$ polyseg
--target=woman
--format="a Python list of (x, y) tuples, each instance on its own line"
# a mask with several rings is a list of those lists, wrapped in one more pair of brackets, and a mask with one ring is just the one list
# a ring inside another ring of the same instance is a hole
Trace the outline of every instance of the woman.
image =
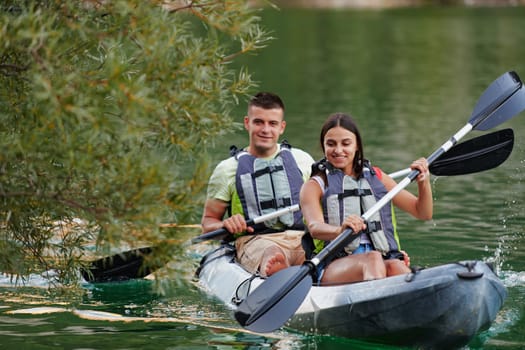
[[(396, 185), (395, 181), (376, 167), (371, 167), (364, 157), (361, 138), (358, 128), (350, 116), (340, 113), (330, 115), (321, 129), (320, 141), (325, 159), (313, 165), (312, 176), (302, 187), (300, 197), (300, 205), (309, 233), (318, 243), (331, 241), (349, 227), (359, 236), (332, 260), (321, 264), (318, 276), (320, 283), (343, 283), (383, 278), (388, 276), (410, 272), (408, 255), (400, 253), (392, 217), (391, 203), (386, 205), (365, 224), (361, 216), (381, 198)], [(427, 159), (421, 158), (412, 163), (411, 168), (421, 171), (417, 177), (418, 197), (404, 189), (392, 199), (394, 205), (421, 220), (432, 219), (433, 204)], [(323, 248), (316, 244), (318, 250)], [(404, 258), (404, 262), (396, 257)]]

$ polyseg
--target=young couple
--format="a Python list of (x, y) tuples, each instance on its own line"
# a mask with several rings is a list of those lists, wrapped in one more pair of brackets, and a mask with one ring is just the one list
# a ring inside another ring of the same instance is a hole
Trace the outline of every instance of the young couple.
[[(249, 102), (247, 115), (244, 119), (244, 126), (249, 135), (249, 145), (218, 164), (209, 180), (207, 198), (203, 212), (202, 225), (203, 231), (207, 232), (224, 227), (234, 236), (237, 261), (252, 273), (268, 276), (288, 266), (300, 264), (349, 227), (359, 236), (333, 259), (322, 264), (318, 276), (321, 283), (342, 283), (376, 279), (409, 272), (409, 257), (400, 250), (392, 218), (393, 211), (389, 203), (367, 222), (363, 222), (361, 215), (396, 185), (395, 181), (376, 167), (372, 167), (364, 157), (362, 141), (358, 128), (350, 116), (340, 113), (330, 115), (321, 128), (320, 143), (325, 158), (316, 163), (309, 154), (291, 146), (286, 142), (279, 143), (279, 138), (284, 132), (286, 125), (284, 118), (285, 107), (281, 99), (275, 94), (263, 92), (255, 95)], [(417, 178), (418, 197), (404, 189), (392, 199), (394, 205), (421, 220), (428, 220), (432, 218), (433, 203), (427, 159), (421, 158), (412, 163), (411, 168), (421, 171)], [(301, 211), (284, 215), (276, 219), (251, 227), (246, 224), (247, 220), (300, 202)], [(311, 240), (311, 248), (303, 248), (303, 235)]]

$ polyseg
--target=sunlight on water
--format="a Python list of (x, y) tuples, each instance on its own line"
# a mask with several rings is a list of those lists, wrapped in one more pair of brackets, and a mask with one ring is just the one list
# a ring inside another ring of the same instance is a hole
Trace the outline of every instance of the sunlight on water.
[(0, 287), (30, 287), (49, 288), (52, 284), (53, 278), (56, 274), (56, 272), (51, 270), (41, 273), (43, 274), (32, 274), (23, 278), (13, 275), (2, 273), (0, 273)]
[(518, 272), (510, 271), (503, 271), (500, 276), (504, 282), (504, 283), (507, 288), (520, 287), (525, 287), (525, 271)]
[[(21, 316), (25, 315), (32, 316), (27, 322), (27, 318), (19, 319), (0, 316), (0, 324), (20, 325), (37, 327), (46, 325), (48, 320), (52, 316), (58, 319), (70, 319), (68, 327), (61, 330), (47, 331), (48, 335), (58, 336), (64, 333), (71, 335), (84, 336), (100, 334), (101, 330), (105, 333), (117, 335), (123, 331), (124, 327), (135, 326), (141, 328), (147, 326), (149, 330), (161, 330), (164, 325), (176, 327), (183, 325), (186, 331), (202, 332), (206, 328), (209, 332), (209, 344), (226, 345), (234, 343), (253, 343), (266, 344), (268, 348), (279, 349), (296, 349), (302, 337), (282, 331), (275, 332), (264, 336), (250, 332), (236, 326), (218, 325), (214, 314), (212, 318), (186, 318), (167, 317), (162, 315), (145, 317), (124, 316), (119, 314), (104, 311), (71, 309), (58, 307), (42, 307), (17, 309), (5, 311), (5, 315)], [(4, 336), (21, 336), (25, 333), (13, 328), (11, 331), (3, 331)], [(182, 334), (176, 332), (172, 335), (178, 338), (182, 338)], [(96, 323), (83, 323), (81, 320), (96, 321)]]

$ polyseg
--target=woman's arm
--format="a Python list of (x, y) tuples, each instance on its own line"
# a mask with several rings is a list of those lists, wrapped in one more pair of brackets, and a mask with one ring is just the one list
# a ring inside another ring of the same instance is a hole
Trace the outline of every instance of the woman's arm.
[[(420, 173), (416, 179), (418, 188), (418, 197), (406, 190), (403, 190), (393, 198), (394, 205), (407, 212), (416, 218), (423, 220), (428, 220), (432, 219), (433, 213), (433, 204), (432, 191), (430, 181), (430, 174), (428, 168), (428, 164), (425, 158), (420, 158), (412, 163), (411, 168), (419, 170)], [(396, 182), (391, 177), (384, 173), (381, 181), (389, 191), (396, 186)]]
[(345, 228), (350, 227), (357, 233), (366, 228), (362, 218), (357, 215), (351, 215), (346, 218), (342, 226), (338, 226), (330, 225), (324, 221), (323, 211), (321, 204), (321, 200), (323, 193), (321, 188), (318, 182), (310, 178), (302, 187), (300, 195), (300, 205), (308, 230), (312, 236), (314, 238), (326, 241), (330, 241), (336, 238)]
[(322, 190), (318, 182), (312, 179), (310, 179), (304, 183), (301, 189), (300, 196), (300, 205), (303, 216), (308, 229), (313, 238), (319, 239), (327, 241), (334, 239), (340, 232), (339, 227), (330, 225), (324, 222), (323, 212), (321, 204)]

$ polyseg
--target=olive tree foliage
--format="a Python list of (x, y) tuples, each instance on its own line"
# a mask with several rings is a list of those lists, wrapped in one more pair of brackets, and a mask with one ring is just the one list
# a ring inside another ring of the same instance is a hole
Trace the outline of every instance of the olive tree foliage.
[(57, 270), (57, 281), (66, 284), (76, 282), (78, 268), (88, 259), (86, 244), (96, 242), (98, 256), (110, 253), (112, 248), (139, 242), (158, 245), (171, 235), (158, 227), (164, 222), (189, 223), (199, 219), (210, 166), (205, 152), (214, 140), (238, 127), (231, 114), (240, 98), (244, 98), (255, 85), (246, 70), (231, 68), (236, 56), (258, 52), (271, 38), (260, 26), (257, 9), (250, 8), (245, 0), (189, 0), (167, 1), (143, 0), (129, 1), (81, 0), (6, 1), (0, 6), (0, 252), (0, 271), (23, 277), (34, 271)]

